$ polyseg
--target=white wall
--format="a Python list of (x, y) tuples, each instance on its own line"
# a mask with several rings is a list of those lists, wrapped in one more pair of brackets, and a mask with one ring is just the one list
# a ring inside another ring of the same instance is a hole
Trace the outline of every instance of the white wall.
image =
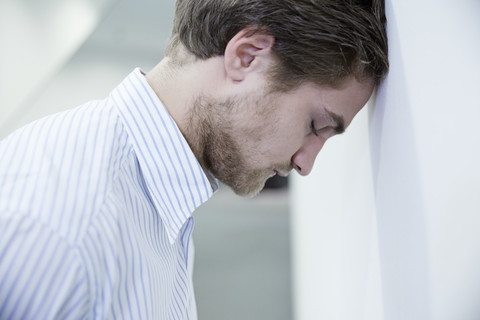
[(469, 320), (480, 319), (480, 36), (480, 2), (475, 0), (447, 1), (386, 0), (391, 70), (389, 76), (379, 89), (376, 99), (358, 116), (345, 136), (332, 139), (317, 158), (316, 167), (309, 178), (294, 178), (292, 191), (295, 307), (297, 320), (317, 319), (423, 319), (450, 319)]

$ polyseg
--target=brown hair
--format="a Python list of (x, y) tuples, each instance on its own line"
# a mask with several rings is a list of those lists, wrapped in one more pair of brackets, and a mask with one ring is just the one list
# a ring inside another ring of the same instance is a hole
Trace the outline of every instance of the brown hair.
[(280, 62), (271, 72), (275, 89), (287, 91), (308, 80), (321, 85), (338, 86), (347, 76), (354, 75), (358, 80), (373, 79), (377, 85), (388, 71), (388, 53), (383, 0), (373, 0), (369, 1), (353, 0), (177, 0), (173, 31), (171, 39), (165, 54), (174, 58), (176, 50), (181, 44), (198, 59), (206, 59), (224, 54), (227, 43), (240, 31), (248, 27), (271, 34), (275, 39), (273, 50)]

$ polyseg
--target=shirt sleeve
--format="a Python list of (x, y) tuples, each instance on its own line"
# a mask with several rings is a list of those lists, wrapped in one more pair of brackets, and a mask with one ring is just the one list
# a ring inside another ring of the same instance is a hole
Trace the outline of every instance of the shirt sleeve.
[(27, 215), (17, 214), (0, 210), (0, 319), (83, 319), (88, 318), (90, 307), (88, 283), (86, 269), (78, 250), (47, 227)]

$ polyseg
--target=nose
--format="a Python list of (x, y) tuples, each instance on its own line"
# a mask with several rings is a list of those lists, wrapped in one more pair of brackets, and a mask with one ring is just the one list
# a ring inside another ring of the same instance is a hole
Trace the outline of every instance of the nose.
[(304, 144), (292, 157), (292, 164), (295, 169), (300, 175), (304, 176), (308, 175), (311, 171), (313, 167), (316, 157), (324, 145), (325, 141), (322, 137), (311, 135), (307, 139)]

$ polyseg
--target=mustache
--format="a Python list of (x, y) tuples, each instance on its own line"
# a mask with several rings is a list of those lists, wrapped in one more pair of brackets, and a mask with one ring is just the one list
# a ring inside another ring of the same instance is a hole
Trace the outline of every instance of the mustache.
[(293, 170), (293, 166), (291, 162), (288, 163), (278, 164), (274, 166), (274, 169), (279, 172), (287, 174), (288, 173)]

